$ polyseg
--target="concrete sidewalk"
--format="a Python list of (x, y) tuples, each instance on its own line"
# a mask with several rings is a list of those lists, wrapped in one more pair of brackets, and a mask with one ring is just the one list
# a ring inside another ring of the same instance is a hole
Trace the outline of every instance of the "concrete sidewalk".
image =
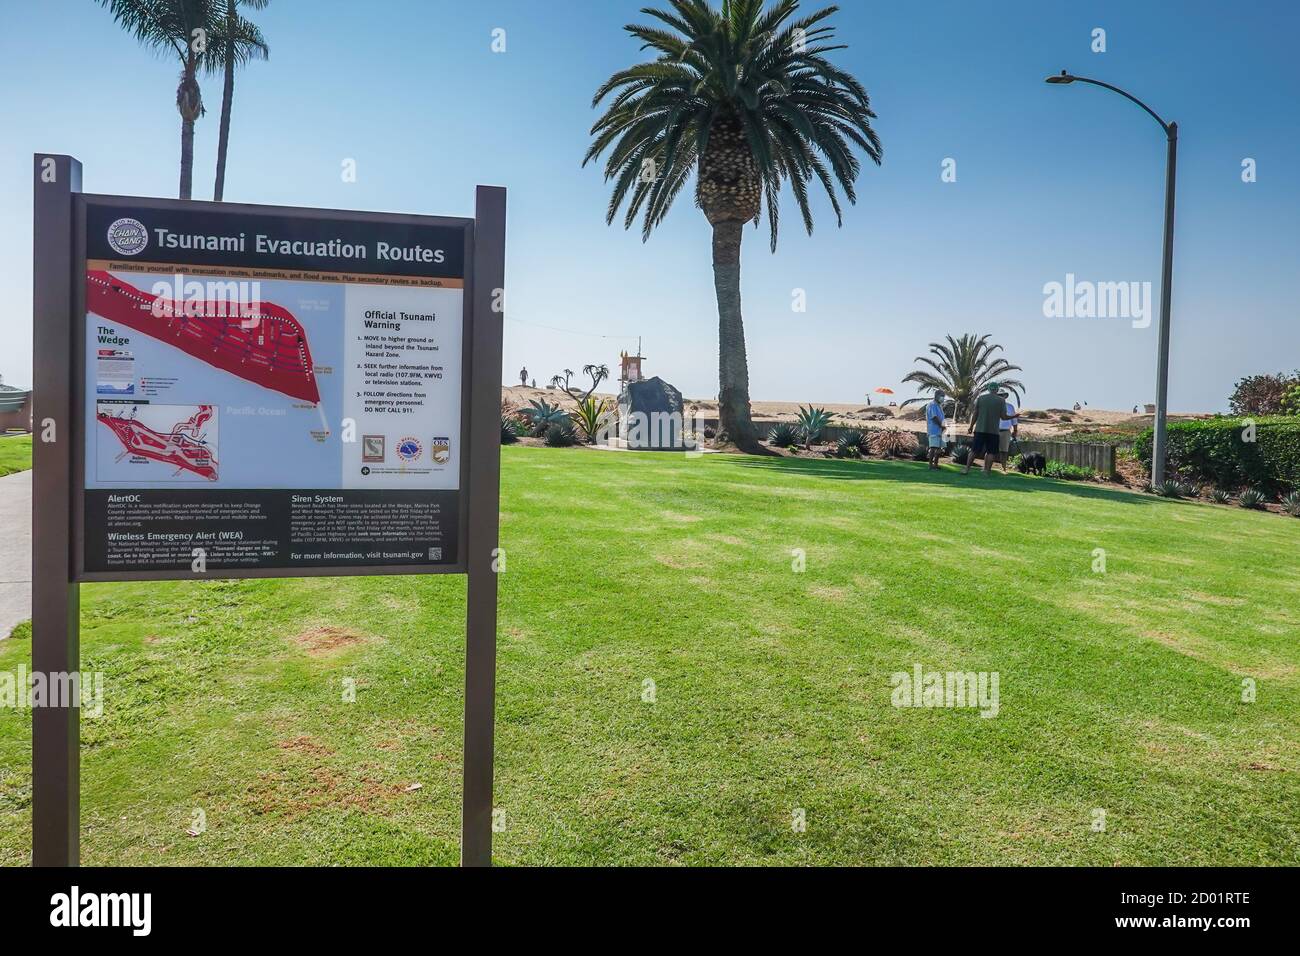
[(32, 471), (28, 470), (0, 478), (0, 639), (7, 638), (14, 625), (31, 617), (31, 515)]

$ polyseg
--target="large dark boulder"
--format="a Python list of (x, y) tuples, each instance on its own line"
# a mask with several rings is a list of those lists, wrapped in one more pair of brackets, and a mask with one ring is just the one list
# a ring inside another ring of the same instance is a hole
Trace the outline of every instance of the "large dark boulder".
[(629, 448), (648, 450), (684, 450), (686, 446), (683, 431), (685, 411), (681, 391), (656, 376), (640, 381), (626, 383), (619, 397), (619, 420), (620, 437), (625, 440)]

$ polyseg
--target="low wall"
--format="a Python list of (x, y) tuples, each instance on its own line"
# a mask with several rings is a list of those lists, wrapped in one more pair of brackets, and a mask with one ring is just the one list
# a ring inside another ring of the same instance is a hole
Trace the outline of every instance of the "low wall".
[(1018, 444), (1020, 453), (1034, 451), (1042, 453), (1048, 460), (1056, 460), (1072, 465), (1089, 469), (1108, 477), (1115, 477), (1115, 447), (1107, 444), (1091, 444), (1021, 439)]
[(20, 397), (9, 393), (0, 392), (0, 397), (9, 399), (0, 403), (0, 433), (11, 430), (31, 431), (32, 419), (31, 396), (29, 392), (21, 396), (21, 403), (15, 400)]

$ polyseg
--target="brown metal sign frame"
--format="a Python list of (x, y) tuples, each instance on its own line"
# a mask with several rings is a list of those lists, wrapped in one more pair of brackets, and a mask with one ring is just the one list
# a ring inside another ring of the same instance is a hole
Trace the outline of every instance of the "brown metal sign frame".
[[(494, 562), (498, 541), (500, 444), (499, 428), (506, 189), (479, 185), (474, 219), (196, 202), (193, 207), (225, 213), (344, 220), (373, 224), (407, 224), (462, 229), (464, 236), (461, 435), (462, 448), (455, 563), (439, 565), (365, 565), (312, 568), (219, 569), (194, 575), (154, 570), (87, 572), (84, 567), (85, 219), (90, 205), (127, 203), (142, 210), (187, 208), (183, 201), (81, 194), (81, 163), (65, 154), (34, 155), (33, 335), (34, 351), (33, 424), (33, 673), (72, 674), (79, 670), (79, 581), (456, 573), (467, 575), (467, 624), (462, 825), (462, 865), (490, 865), (497, 590)], [(33, 865), (42, 866), (79, 864), (79, 711), (70, 701), (33, 709)]]

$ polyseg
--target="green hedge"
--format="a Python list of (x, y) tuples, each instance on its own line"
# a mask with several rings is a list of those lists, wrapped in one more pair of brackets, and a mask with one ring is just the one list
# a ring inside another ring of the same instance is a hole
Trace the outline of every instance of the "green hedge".
[[(1168, 427), (1167, 467), (1181, 477), (1229, 489), (1253, 486), (1274, 494), (1300, 488), (1300, 416), (1268, 416), (1253, 419), (1255, 426), (1255, 442), (1242, 440), (1249, 419), (1229, 417), (1171, 423)], [(1134, 447), (1135, 454), (1149, 470), (1151, 466), (1153, 433), (1150, 428), (1139, 436)]]

